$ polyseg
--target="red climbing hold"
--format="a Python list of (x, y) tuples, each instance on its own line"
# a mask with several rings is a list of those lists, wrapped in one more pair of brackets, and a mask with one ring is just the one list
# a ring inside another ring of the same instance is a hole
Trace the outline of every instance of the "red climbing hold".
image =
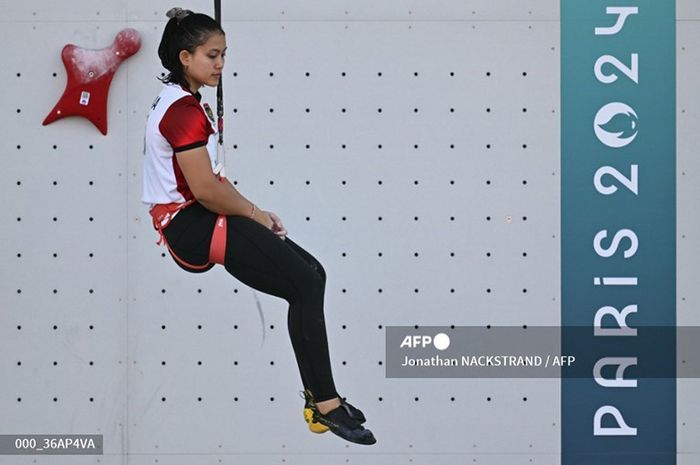
[(71, 44), (65, 45), (61, 54), (68, 78), (66, 87), (62, 96), (54, 108), (44, 120), (42, 125), (47, 125), (61, 118), (69, 116), (81, 116), (90, 120), (105, 136), (107, 132), (107, 101), (110, 83), (121, 62), (133, 55), (140, 49), (141, 43), (140, 34), (134, 29), (128, 28), (119, 32), (111, 46), (100, 50), (84, 49)]

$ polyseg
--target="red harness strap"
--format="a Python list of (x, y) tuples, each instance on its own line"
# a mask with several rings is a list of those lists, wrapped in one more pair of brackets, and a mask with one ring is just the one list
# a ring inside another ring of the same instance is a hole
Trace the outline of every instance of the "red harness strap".
[(210, 244), (209, 257), (209, 263), (202, 265), (193, 265), (178, 257), (169, 245), (163, 231), (168, 225), (176, 212), (192, 204), (196, 200), (189, 200), (182, 203), (157, 204), (152, 207), (149, 212), (152, 216), (154, 229), (158, 232), (160, 236), (157, 245), (164, 243), (174, 258), (184, 266), (197, 270), (207, 268), (210, 264), (215, 263), (224, 264), (227, 234), (227, 219), (225, 215), (219, 215), (216, 220)]
[(215, 224), (210, 245), (209, 258), (209, 263), (215, 263), (224, 264), (227, 238), (227, 217), (223, 215), (219, 215), (215, 223)]

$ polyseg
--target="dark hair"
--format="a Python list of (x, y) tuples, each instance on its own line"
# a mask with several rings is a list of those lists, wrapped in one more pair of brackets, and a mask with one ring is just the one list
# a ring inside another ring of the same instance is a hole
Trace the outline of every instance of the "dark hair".
[(163, 34), (158, 50), (158, 54), (162, 64), (170, 73), (164, 78), (157, 77), (162, 83), (175, 83), (180, 84), (189, 89), (189, 85), (185, 77), (184, 70), (179, 55), (182, 50), (186, 50), (193, 54), (197, 47), (207, 42), (213, 33), (226, 34), (215, 20), (206, 14), (197, 13), (179, 8), (172, 8), (166, 15), (171, 18), (166, 25)]

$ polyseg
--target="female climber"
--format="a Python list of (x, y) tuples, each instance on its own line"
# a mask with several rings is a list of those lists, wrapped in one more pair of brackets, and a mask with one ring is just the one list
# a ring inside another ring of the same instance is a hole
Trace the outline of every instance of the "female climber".
[(202, 86), (216, 87), (222, 75), (227, 47), (225, 33), (217, 22), (208, 15), (172, 7), (158, 50), (161, 63), (170, 72), (162, 81), (162, 89), (149, 110), (144, 138), (144, 169), (142, 202), (150, 206), (153, 223), (177, 265), (189, 272), (202, 273), (221, 263), (231, 275), (252, 288), (285, 299), (289, 304), (287, 325), (304, 388), (304, 416), (312, 432), (324, 432), (328, 430), (349, 441), (361, 444), (374, 444), (376, 440), (371, 431), (361, 425), (366, 421), (363, 413), (338, 395), (332, 375), (323, 308), (326, 274), (320, 262), (289, 238), (280, 218), (272, 212), (262, 210), (240, 193), (216, 168), (217, 140), (218, 132), (210, 106), (202, 102), (199, 90)]

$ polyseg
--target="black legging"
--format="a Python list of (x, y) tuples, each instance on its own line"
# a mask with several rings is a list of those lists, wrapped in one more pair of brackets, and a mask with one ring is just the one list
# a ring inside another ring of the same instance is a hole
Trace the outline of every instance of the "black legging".
[[(323, 308), (326, 277), (324, 268), (314, 257), (287, 237), (283, 240), (264, 225), (244, 216), (227, 216), (227, 243), (224, 266), (229, 273), (245, 284), (258, 290), (285, 299), (289, 304), (288, 319), (288, 329), (304, 387), (310, 390), (317, 402), (338, 397), (332, 375)], [(164, 231), (167, 240), (176, 255), (187, 262), (196, 265), (206, 264), (214, 224), (218, 215), (196, 202), (178, 213)], [(197, 272), (203, 272), (211, 269), (212, 265)], [(180, 267), (188, 271), (194, 271), (181, 265), (176, 261)]]

